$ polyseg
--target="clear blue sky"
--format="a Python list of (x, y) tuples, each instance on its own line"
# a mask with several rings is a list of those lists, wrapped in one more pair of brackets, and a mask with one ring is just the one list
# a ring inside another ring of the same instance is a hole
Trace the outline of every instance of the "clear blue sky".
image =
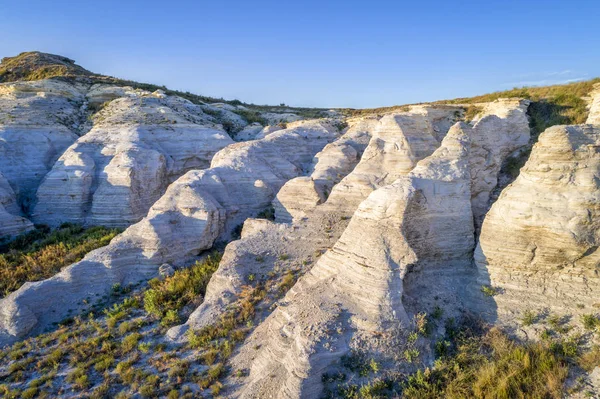
[(13, 56), (23, 51), (36, 50), (66, 55), (92, 71), (208, 95), (259, 103), (331, 107), (373, 107), (475, 95), (525, 85), (548, 84), (600, 76), (600, 1), (555, 0), (501, 1), (262, 1), (176, 1), (0, 0), (0, 56)]

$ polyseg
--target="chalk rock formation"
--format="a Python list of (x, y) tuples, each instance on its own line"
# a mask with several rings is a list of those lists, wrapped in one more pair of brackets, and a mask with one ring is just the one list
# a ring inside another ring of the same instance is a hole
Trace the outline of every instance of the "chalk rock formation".
[(265, 119), (270, 125), (275, 125), (281, 123), (289, 123), (298, 121), (303, 119), (302, 117), (294, 113), (290, 112), (283, 112), (279, 113), (275, 112), (265, 112), (261, 113), (261, 117)]
[(575, 305), (579, 303), (591, 306), (600, 299), (600, 282), (598, 265), (600, 261), (600, 160), (600, 128), (592, 125), (554, 126), (543, 132), (534, 146), (530, 157), (515, 181), (503, 191), (486, 216), (481, 231), (480, 241), (474, 256), (483, 282), (489, 280), (493, 286), (499, 287), (501, 293), (494, 297), (505, 314), (524, 306), (565, 308), (576, 312)]
[[(351, 122), (352, 127), (336, 141), (328, 145), (314, 157), (311, 176), (291, 179), (282, 187), (273, 202), (277, 221), (288, 220), (289, 212), (300, 212), (305, 216), (301, 222), (290, 225), (278, 224), (262, 219), (248, 219), (244, 222), (241, 239), (233, 242), (227, 246), (218, 270), (214, 273), (208, 286), (203, 302), (190, 316), (185, 324), (171, 329), (168, 333), (168, 337), (177, 341), (184, 341), (189, 328), (196, 329), (211, 323), (232, 302), (236, 299), (246, 281), (247, 275), (254, 275), (257, 279), (264, 278), (276, 268), (280, 271), (291, 268), (293, 264), (310, 264), (315, 254), (324, 251), (336, 242), (348, 222), (333, 212), (314, 207), (320, 201), (308, 202), (307, 197), (323, 195), (323, 190), (328, 189), (350, 171), (369, 142), (370, 134), (368, 127), (373, 124), (364, 123), (364, 119)], [(280, 254), (285, 254), (290, 262), (280, 262), (278, 258)], [(306, 205), (306, 208), (299, 209), (301, 205)], [(288, 193), (284, 198), (281, 193)], [(293, 198), (294, 189), (297, 196)]]
[(283, 129), (283, 127), (279, 125), (267, 125), (253, 138), (256, 139), (262, 139), (275, 132)]
[(600, 125), (600, 84), (594, 85), (594, 90), (590, 93), (591, 97), (591, 101), (589, 114), (586, 123), (589, 124), (593, 124)]
[(334, 187), (325, 205), (332, 209), (347, 210), (347, 216), (351, 216), (357, 207), (372, 191), (395, 181), (398, 177), (406, 175), (416, 164), (420, 160), (432, 154), (439, 145), (455, 118), (459, 108), (450, 107), (416, 106), (408, 112), (397, 112), (384, 115), (379, 121), (365, 120), (366, 124), (376, 124), (371, 140), (360, 161), (353, 171)]
[(258, 134), (263, 130), (263, 126), (258, 123), (253, 123), (246, 126), (240, 132), (236, 133), (234, 137), (236, 141), (247, 141), (256, 139)]
[(530, 131), (526, 112), (530, 101), (514, 99), (499, 99), (486, 105), (482, 113), (475, 119), (472, 134), (472, 146), (470, 162), (472, 183), (472, 206), (476, 227), (480, 226), (482, 220), (490, 205), (490, 195), (498, 183), (498, 176), (503, 163), (509, 155), (527, 144), (530, 138)]
[(271, 135), (266, 139), (233, 144), (221, 150), (214, 156), (210, 169), (190, 171), (171, 184), (163, 196), (154, 204), (145, 218), (127, 229), (107, 246), (90, 253), (81, 261), (66, 268), (53, 278), (35, 283), (27, 283), (17, 291), (0, 301), (0, 345), (41, 331), (52, 323), (63, 319), (69, 310), (80, 311), (85, 307), (83, 302), (87, 298), (106, 294), (115, 283), (125, 285), (155, 277), (161, 265), (167, 263), (174, 265), (182, 264), (203, 250), (209, 249), (218, 237), (229, 238), (231, 231), (244, 220), (264, 209), (273, 199), (275, 194), (286, 181), (305, 172), (314, 155), (337, 136), (337, 131), (325, 122), (303, 122)]
[[(108, 98), (109, 103), (94, 117), (94, 127), (70, 147), (65, 152), (44, 179), (37, 193), (37, 203), (32, 216), (35, 222), (55, 226), (67, 221), (84, 224), (125, 227), (140, 220), (145, 216), (151, 206), (164, 192), (170, 183), (189, 170), (208, 167), (213, 156), (220, 149), (233, 142), (227, 133), (211, 122), (200, 107), (178, 97), (166, 96), (160, 91), (152, 93), (124, 88), (97, 85), (88, 94), (92, 105)], [(124, 96), (111, 100), (111, 96)]]
[(41, 81), (8, 83), (0, 84), (0, 171), (9, 182), (16, 195), (20, 205), (26, 209), (29, 207), (39, 183), (65, 149), (77, 139), (83, 113), (81, 109), (84, 99), (82, 87), (54, 80), (39, 80)]
[[(374, 345), (385, 355), (386, 340), (395, 327), (408, 324), (409, 317), (403, 303), (403, 280), (408, 274), (422, 273), (430, 269), (442, 270), (469, 265), (474, 244), (468, 158), (470, 142), (463, 125), (455, 125), (432, 156), (418, 163), (409, 175), (373, 192), (359, 207), (341, 238), (291, 290), (273, 313), (250, 336), (233, 362), (235, 368), (251, 368), (245, 383), (233, 396), (247, 398), (271, 397), (288, 398), (317, 398), (322, 388), (321, 374), (360, 341), (364, 350)], [(372, 335), (377, 331), (384, 343), (380, 346), (373, 343)]]
[(14, 236), (33, 228), (33, 224), (25, 218), (20, 216), (20, 209), (17, 203), (15, 195), (10, 185), (0, 172), (0, 238)]
[(278, 193), (276, 198), (273, 202), (277, 222), (290, 222), (294, 219), (301, 218), (311, 211), (318, 205), (326, 201), (333, 187), (351, 172), (359, 161), (371, 137), (373, 128), (377, 123), (376, 118), (366, 118), (355, 122), (340, 139), (328, 145), (314, 157), (311, 176), (304, 176), (293, 179), (287, 182)]

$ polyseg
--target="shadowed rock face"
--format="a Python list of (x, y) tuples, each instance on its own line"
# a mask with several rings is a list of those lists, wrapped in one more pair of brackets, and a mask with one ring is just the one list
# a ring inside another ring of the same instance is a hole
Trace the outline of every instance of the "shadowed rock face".
[(292, 222), (292, 220), (304, 217), (318, 206), (326, 201), (333, 187), (353, 170), (359, 161), (378, 123), (377, 118), (369, 118), (354, 121), (344, 135), (334, 142), (328, 145), (314, 157), (311, 176), (304, 176), (293, 179), (287, 182), (278, 193), (273, 203), (277, 222)]
[[(291, 398), (316, 398), (322, 389), (321, 374), (358, 343), (376, 331), (389, 340), (398, 326), (409, 324), (409, 316), (403, 305), (404, 278), (410, 273), (420, 273), (429, 269), (462, 268), (469, 266), (474, 245), (468, 156), (470, 144), (466, 125), (455, 125), (443, 141), (441, 147), (429, 157), (418, 163), (414, 170), (392, 184), (374, 191), (359, 207), (347, 228), (333, 248), (322, 257), (313, 269), (296, 284), (272, 315), (255, 330), (233, 362), (236, 368), (250, 368), (250, 374), (245, 384), (233, 396), (248, 398), (272, 397)], [(381, 356), (390, 356), (380, 346)]]
[[(151, 93), (118, 88), (95, 86), (87, 96), (92, 105), (108, 97), (110, 102), (94, 117), (94, 128), (70, 146), (46, 176), (37, 193), (37, 203), (32, 216), (35, 222), (56, 226), (67, 221), (83, 224), (125, 227), (142, 219), (152, 204), (163, 194), (169, 184), (188, 170), (208, 167), (214, 153), (234, 141), (220, 127), (210, 122), (200, 107), (178, 97), (166, 96), (159, 92)], [(113, 95), (123, 96), (110, 101)]]
[(25, 218), (20, 216), (20, 209), (17, 203), (15, 194), (8, 182), (0, 172), (0, 237), (9, 236), (14, 236), (33, 228), (33, 224)]
[(200, 252), (211, 247), (218, 237), (229, 237), (232, 230), (242, 221), (264, 209), (273, 199), (276, 193), (286, 181), (304, 172), (317, 152), (337, 137), (337, 131), (325, 122), (302, 122), (273, 134), (262, 140), (230, 145), (216, 154), (209, 169), (190, 171), (173, 183), (159, 200), (153, 205), (145, 218), (130, 227), (107, 246), (90, 253), (81, 261), (66, 268), (53, 278), (35, 283), (27, 283), (17, 291), (0, 301), (0, 345), (41, 331), (52, 323), (64, 319), (70, 309), (77, 312), (85, 308), (84, 299), (107, 294), (115, 283), (124, 285), (149, 279), (157, 275), (159, 267), (164, 263), (181, 264)]
[(504, 190), (486, 216), (482, 228), (480, 242), (475, 253), (475, 260), (482, 276), (500, 289), (501, 293), (495, 297), (504, 316), (509, 318), (511, 313), (522, 310), (523, 306), (546, 307), (576, 311), (575, 304), (594, 305), (600, 297), (600, 281), (598, 275), (600, 232), (600, 127), (591, 125), (554, 126), (543, 132), (534, 146), (530, 157), (515, 181)]
[(8, 181), (16, 195), (19, 205), (27, 210), (30, 206), (40, 182), (66, 148), (76, 140), (82, 113), (80, 108), (84, 100), (83, 87), (56, 81), (42, 80), (43, 81), (8, 83), (0, 84), (0, 171)]

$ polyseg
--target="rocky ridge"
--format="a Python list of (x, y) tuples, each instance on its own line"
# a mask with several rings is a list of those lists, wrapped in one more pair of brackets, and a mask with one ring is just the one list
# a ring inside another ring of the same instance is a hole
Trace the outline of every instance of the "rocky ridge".
[[(226, 397), (316, 398), (330, 393), (330, 379), (341, 375), (365, 388), (369, 380), (362, 371), (347, 367), (348, 359), (371, 359), (374, 372), (411, 373), (424, 365), (431, 365), (453, 322), (476, 316), (513, 331), (519, 339), (547, 339), (535, 320), (577, 316), (590, 326), (600, 301), (598, 278), (598, 218), (600, 158), (600, 90), (592, 90), (587, 124), (550, 127), (538, 136), (531, 128), (531, 101), (512, 97), (477, 104), (478, 114), (465, 124), (465, 105), (419, 105), (349, 119), (332, 110), (325, 119), (300, 120), (302, 109), (250, 107), (233, 102), (192, 102), (165, 92), (90, 80), (93, 75), (64, 57), (26, 54), (42, 73), (73, 75), (77, 78), (0, 83), (0, 237), (8, 238), (32, 228), (32, 221), (57, 226), (64, 222), (129, 227), (108, 245), (94, 251), (48, 280), (27, 283), (0, 301), (0, 347), (49, 330), (69, 316), (83, 314), (117, 287), (133, 287), (155, 277), (164, 278), (198, 258), (204, 251), (225, 246), (224, 254), (188, 320), (167, 330), (164, 346), (177, 351), (199, 332), (219, 324), (249, 292), (282, 280), (275, 296), (242, 327), (242, 339), (218, 341), (218, 349), (228, 348), (217, 392), (224, 387)], [(0, 69), (0, 80), (36, 79), (11, 58), (9, 68)], [(508, 163), (529, 157), (513, 182), (500, 171)], [(432, 331), (424, 332), (429, 316), (442, 313), (447, 324), (433, 322)], [(202, 365), (203, 353), (193, 360), (205, 375), (215, 368)], [(593, 387), (600, 368), (581, 377)], [(582, 334), (578, 337), (591, 347), (595, 338)]]
[[(41, 331), (52, 323), (62, 320), (69, 311), (80, 311), (88, 306), (86, 298), (100, 297), (108, 293), (114, 284), (125, 286), (157, 276), (159, 267), (165, 263), (181, 264), (203, 250), (209, 249), (218, 238), (229, 238), (232, 231), (245, 219), (256, 214), (269, 205), (278, 189), (289, 179), (303, 173), (315, 154), (337, 136), (336, 130), (325, 122), (298, 122), (297, 125), (270, 135), (265, 139), (231, 145), (218, 152), (213, 158), (210, 169), (190, 171), (173, 183), (164, 194), (150, 209), (146, 217), (126, 230), (106, 247), (92, 252), (83, 260), (64, 269), (55, 277), (41, 282), (29, 283), (0, 301), (0, 342), (4, 343)], [(47, 298), (42, 305), (37, 303), (41, 296)]]

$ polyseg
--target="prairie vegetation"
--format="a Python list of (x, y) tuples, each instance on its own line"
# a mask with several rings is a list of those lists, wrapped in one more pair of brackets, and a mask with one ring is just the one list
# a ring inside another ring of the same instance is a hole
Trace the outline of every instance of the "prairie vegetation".
[(63, 267), (81, 260), (88, 252), (108, 244), (120, 231), (116, 229), (109, 229), (102, 227), (93, 227), (86, 229), (74, 224), (64, 224), (59, 228), (53, 231), (46, 227), (40, 225), (34, 230), (17, 237), (14, 241), (0, 246), (0, 298), (16, 290), (24, 283), (28, 281), (36, 281), (48, 278), (57, 273)]
[(231, 370), (227, 362), (237, 345), (241, 343), (276, 300), (282, 297), (295, 279), (296, 275), (272, 276), (264, 280), (256, 279), (244, 286), (240, 298), (229, 307), (214, 324), (199, 330), (189, 330), (189, 343), (175, 344), (163, 340), (167, 328), (186, 319), (193, 309), (201, 303), (211, 276), (217, 268), (221, 255), (215, 252), (186, 268), (178, 270), (171, 277), (153, 280), (146, 287), (132, 291), (130, 287), (113, 287), (112, 306), (104, 305), (104, 310), (67, 320), (54, 331), (15, 344), (0, 351), (0, 398), (73, 396), (126, 398), (132, 396), (146, 398), (160, 397), (177, 398), (203, 397), (207, 394), (218, 395), (224, 387), (221, 381), (225, 375), (233, 375), (237, 378), (245, 378), (247, 370)]
[[(589, 371), (600, 365), (600, 345), (587, 345), (595, 336), (582, 334), (568, 324), (568, 319), (549, 314), (544, 317), (547, 327), (536, 341), (520, 341), (499, 328), (487, 326), (475, 319), (467, 318), (458, 327), (452, 318), (445, 319), (445, 335), (432, 344), (436, 358), (432, 366), (424, 363), (417, 344), (419, 337), (428, 336), (426, 324), (437, 323), (441, 318), (422, 314), (415, 318), (414, 331), (406, 336), (408, 345), (402, 357), (405, 362), (414, 366), (416, 371), (408, 373), (390, 370), (381, 372), (376, 361), (356, 352), (341, 359), (342, 371), (324, 374), (322, 380), (325, 386), (325, 397), (350, 399), (371, 398), (446, 399), (471, 398), (554, 398), (558, 399), (576, 392), (589, 395), (583, 378), (571, 378), (574, 382), (568, 384), (568, 378), (579, 375), (582, 370)], [(531, 323), (542, 323), (541, 318)]]

